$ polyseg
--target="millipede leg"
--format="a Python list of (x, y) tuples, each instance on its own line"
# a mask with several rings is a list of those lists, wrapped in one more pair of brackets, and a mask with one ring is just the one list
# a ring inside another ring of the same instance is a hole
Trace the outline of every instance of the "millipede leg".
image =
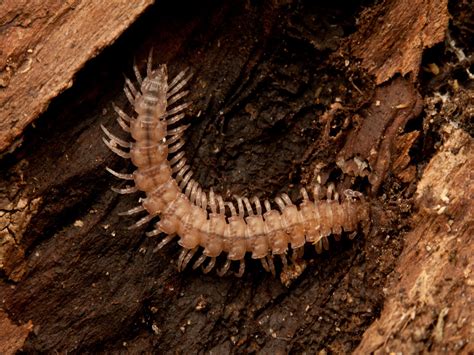
[(309, 200), (309, 196), (307, 191), (305, 187), (302, 187), (300, 190), (300, 192), (303, 198), (304, 201)]
[(118, 114), (117, 121), (120, 126), (125, 132), (130, 133), (130, 129), (129, 125), (132, 119), (131, 117), (126, 114), (126, 113), (113, 103), (112, 105), (115, 112)]
[(244, 197), (243, 199), (246, 209), (247, 207), (247, 211), (249, 215), (249, 216), (253, 216), (253, 212), (252, 205), (250, 205), (250, 202), (248, 198), (246, 197)]
[(234, 197), (237, 201), (238, 215), (242, 216), (242, 218), (245, 214), (245, 210), (243, 205), (242, 198), (238, 196), (235, 195)]
[(138, 228), (152, 220), (155, 217), (152, 215), (147, 215), (147, 216), (139, 220), (134, 224), (128, 227), (129, 231), (130, 230)]
[(284, 272), (285, 271), (288, 269), (288, 265), (287, 256), (286, 254), (279, 254), (282, 264), (282, 268)]
[(266, 270), (264, 271), (270, 272), (269, 266), (268, 265), (267, 260), (264, 256), (264, 258), (261, 258), (260, 261), (262, 265), (262, 267)]
[(199, 257), (194, 263), (192, 267), (194, 269), (196, 269), (202, 265), (203, 263), (207, 258), (207, 256), (203, 254), (202, 253)]
[(183, 271), (198, 249), (198, 247), (197, 247), (193, 249), (183, 249), (178, 259), (178, 271)]
[(189, 91), (187, 90), (180, 92), (171, 97), (169, 97), (167, 104), (170, 105), (171, 105), (179, 100), (188, 94), (189, 94)]
[(207, 203), (208, 205), (206, 193), (203, 191), (201, 198), (201, 206), (205, 211), (207, 208)]
[(185, 74), (184, 70), (183, 72), (179, 73), (177, 77), (169, 84), (169, 91), (167, 94), (167, 98), (171, 97), (184, 87), (189, 80), (192, 76), (192, 72), (186, 77), (184, 79), (180, 80)]
[(152, 71), (153, 59), (153, 47), (152, 47), (149, 52), (148, 58), (147, 61), (147, 76), (151, 76), (153, 69)]
[(110, 142), (125, 148), (129, 148), (131, 147), (131, 143), (123, 140), (117, 137), (111, 133), (102, 125), (101, 124), (101, 128), (106, 135), (110, 140)]
[(283, 212), (285, 208), (286, 207), (284, 202), (283, 201), (280, 197), (276, 197), (275, 200), (275, 202), (278, 206), (281, 212)]
[(267, 199), (266, 201), (265, 199), (264, 204), (266, 211), (267, 212), (271, 211), (271, 206), (269, 201)]
[(316, 249), (317, 254), (321, 254), (323, 252), (323, 248), (321, 239), (318, 240), (318, 241), (314, 243), (315, 251)]
[(286, 204), (286, 205), (290, 206), (293, 205), (293, 204), (289, 196), (285, 193), (281, 194), (281, 197)]
[(231, 202), (227, 202), (225, 203), (226, 205), (229, 209), (231, 213), (231, 216), (236, 216), (237, 214), (237, 212), (233, 203)]
[(221, 195), (217, 195), (217, 199), (219, 208), (219, 213), (221, 214), (225, 214), (225, 204), (223, 199)]
[(173, 80), (171, 81), (168, 86), (170, 90), (171, 89), (185, 76), (185, 75), (189, 69), (190, 68), (187, 68), (178, 73), (175, 78), (171, 79)]
[(217, 211), (215, 195), (213, 188), (211, 186), (209, 193), (209, 205), (212, 213), (216, 213)]
[(314, 201), (317, 201), (321, 199), (321, 186), (319, 184), (315, 184), (313, 188), (313, 197)]
[[(171, 154), (176, 152), (180, 149), (185, 145), (185, 141), (183, 139), (179, 139), (179, 141), (171, 147), (170, 146), (168, 150), (169, 154)], [(168, 143), (171, 144), (173, 143)]]
[(225, 263), (221, 269), (217, 270), (217, 272), (218, 276), (222, 277), (223, 276), (227, 273), (229, 269), (231, 264), (231, 260), (227, 259)]
[[(193, 184), (192, 188), (191, 189), (189, 194), (189, 198), (192, 204), (196, 204), (197, 200), (197, 193), (199, 188), (199, 184), (194, 180), (192, 180)], [(192, 185), (191, 184), (191, 181), (190, 183), (188, 186)]]
[(116, 120), (118, 124), (119, 124), (123, 131), (127, 132), (125, 133), (130, 133), (130, 128), (128, 124), (120, 117), (116, 117), (118, 118)]
[(187, 172), (182, 180), (179, 185), (180, 189), (182, 190), (187, 187), (188, 183), (190, 180), (194, 172), (190, 171), (188, 172)]
[(184, 157), (185, 153), (184, 151), (181, 151), (175, 155), (169, 162), (170, 166), (174, 166), (174, 164), (176, 164), (180, 159)]
[(128, 115), (120, 108), (114, 103), (112, 103), (113, 108), (114, 110), (122, 120), (128, 123), (130, 123), (132, 119), (129, 115)]
[(172, 234), (168, 235), (160, 241), (160, 242), (153, 250), (153, 252), (156, 252), (161, 249), (167, 244), (171, 241), (176, 237), (176, 234)]
[(170, 146), (177, 141), (181, 139), (182, 139), (182, 134), (176, 134), (167, 138), (166, 139), (164, 143), (165, 143), (169, 146)]
[(192, 178), (186, 186), (184, 194), (190, 199), (192, 188), (197, 184), (195, 180), (193, 179)]
[(214, 267), (216, 262), (216, 257), (212, 257), (209, 262), (208, 265), (202, 268), (204, 274), (206, 274), (210, 272)]
[(181, 134), (191, 125), (189, 124), (185, 124), (187, 125), (182, 125), (176, 128), (168, 130), (167, 133), (168, 136), (172, 136), (176, 135)]
[(329, 250), (329, 241), (327, 237), (328, 236), (324, 236), (322, 239), (322, 244), (324, 248), (326, 251)]
[(134, 106), (135, 102), (135, 99), (129, 88), (126, 86), (124, 86), (123, 90), (127, 99), (131, 105), (132, 106)]
[(334, 196), (335, 192), (335, 187), (334, 183), (330, 183), (328, 186), (327, 190), (326, 195), (327, 200), (332, 200)]
[(135, 214), (136, 214), (145, 210), (145, 208), (141, 205), (139, 206), (138, 206), (129, 210), (123, 212), (119, 212), (118, 215), (121, 216), (129, 216)]
[(271, 255), (267, 255), (266, 257), (270, 271), (274, 277), (276, 275), (275, 268), (273, 260), (273, 256)]
[(257, 215), (262, 215), (262, 208), (261, 203), (258, 197), (254, 196), (252, 199), (252, 201), (254, 204), (256, 208), (256, 211)]
[(136, 89), (134, 85), (128, 77), (124, 75), (125, 81), (126, 86), (127, 86), (131, 93), (134, 98), (136, 98), (139, 93), (137, 89)]
[(104, 168), (111, 174), (120, 179), (127, 180), (133, 180), (133, 174), (125, 174), (117, 172), (113, 170), (108, 167)]
[(179, 272), (181, 272), (183, 268), (182, 267), (183, 262), (185, 258), (190, 251), (190, 249), (187, 249), (183, 248), (180, 253), (179, 257), (178, 258), (177, 267)]
[(117, 193), (122, 194), (129, 194), (137, 192), (138, 190), (136, 186), (128, 186), (130, 187), (123, 188), (119, 188), (111, 187), (111, 190)]
[(136, 62), (134, 58), (133, 70), (138, 83), (141, 87), (143, 80), (141, 74), (136, 63)]
[(235, 276), (240, 278), (241, 277), (242, 277), (245, 271), (245, 259), (241, 259), (240, 261), (239, 270), (236, 274), (235, 272)]
[(145, 233), (146, 236), (149, 237), (154, 237), (159, 235), (163, 233), (162, 231), (157, 228), (157, 224), (155, 224), (155, 229), (154, 229), (151, 231)]
[[(188, 171), (190, 169), (190, 165), (186, 165), (177, 170), (177, 174), (175, 178), (175, 179), (178, 184), (183, 180), (184, 176)], [(177, 168), (178, 164), (181, 165), (183, 165), (182, 164), (181, 160), (176, 166)], [(184, 162), (186, 162), (185, 158), (183, 158)], [(174, 170), (174, 167), (173, 168)]]
[(125, 159), (129, 159), (130, 158), (130, 154), (129, 152), (125, 152), (119, 149), (105, 138), (106, 137), (102, 137), (102, 139), (105, 145), (113, 152), (119, 156)]
[(171, 125), (176, 123), (186, 116), (185, 113), (181, 113), (174, 116), (167, 118), (167, 125)]
[(203, 193), (202, 189), (199, 184), (200, 183), (196, 183), (197, 186), (195, 194), (195, 203), (198, 207), (202, 208), (201, 201), (202, 203), (202, 193)]
[(176, 165), (172, 167), (172, 173), (174, 174), (179, 172), (186, 164), (186, 158), (182, 158)]
[(168, 111), (167, 111), (166, 115), (169, 116), (173, 115), (182, 111), (189, 107), (191, 104), (191, 102), (187, 102), (176, 106)]

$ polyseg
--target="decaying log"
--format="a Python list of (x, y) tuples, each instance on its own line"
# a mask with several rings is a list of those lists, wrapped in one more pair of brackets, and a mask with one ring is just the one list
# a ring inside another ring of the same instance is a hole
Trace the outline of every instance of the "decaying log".
[[(250, 352), (340, 353), (378, 351), (466, 351), (469, 347), (469, 320), (461, 311), (468, 308), (472, 278), (466, 257), (472, 250), (472, 219), (472, 196), (462, 193), (461, 181), (469, 176), (468, 162), (472, 160), (472, 140), (466, 135), (472, 89), (469, 81), (467, 60), (452, 65), (452, 58), (444, 54), (439, 76), (432, 59), (421, 57), (437, 43), (449, 53), (455, 45), (443, 43), (449, 18), (447, 1), (384, 1), (370, 7), (344, 2), (322, 5), (309, 1), (217, 2), (205, 1), (180, 3), (160, 1), (136, 19), (153, 1), (79, 2), (2, 2), (0, 43), (8, 43), (0, 54), (0, 151), (4, 152), (0, 165), (0, 325), (9, 331), (11, 342), (0, 337), (0, 352), (114, 352), (233, 353)], [(146, 228), (127, 230), (135, 220), (116, 215), (136, 205), (138, 196), (119, 197), (109, 189), (116, 182), (105, 171), (105, 166), (124, 172), (132, 168), (110, 153), (101, 142), (100, 124), (113, 128), (116, 117), (111, 102), (128, 109), (122, 89), (124, 74), (131, 77), (134, 60), (143, 71), (150, 47), (154, 49), (156, 63), (167, 63), (171, 76), (186, 67), (192, 67), (190, 129), (186, 137), (186, 153), (200, 183), (230, 198), (233, 194), (273, 198), (283, 191), (295, 199), (301, 186), (317, 181), (336, 181), (340, 189), (355, 188), (367, 196), (373, 209), (370, 232), (361, 233), (352, 241), (331, 242), (331, 249), (318, 257), (310, 247), (286, 287), (250, 259), (247, 272), (241, 279), (189, 270), (179, 274), (175, 268), (180, 248), (174, 243), (155, 253), (156, 240), (145, 237)], [(468, 49), (459, 19), (456, 35), (459, 48)], [(467, 5), (449, 8), (457, 14), (466, 12)], [(451, 271), (447, 280), (442, 266)]]

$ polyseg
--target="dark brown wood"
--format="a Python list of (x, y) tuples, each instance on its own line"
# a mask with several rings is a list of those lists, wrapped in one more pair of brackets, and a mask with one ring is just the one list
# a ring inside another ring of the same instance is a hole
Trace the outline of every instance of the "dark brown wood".
[[(467, 6), (457, 2), (449, 8), (457, 22), (448, 29), (447, 2), (416, 1), (416, 11), (407, 7), (407, 0), (387, 1), (372, 6), (338, 1), (323, 5), (308, 1), (192, 2), (160, 1), (130, 25), (148, 1), (125, 14), (125, 6), (111, 12), (92, 2), (80, 2), (76, 26), (89, 34), (78, 39), (66, 24), (76, 12), (64, 7), (64, 21), (51, 22), (52, 11), (37, 23), (52, 33), (44, 41), (58, 40), (71, 51), (41, 50), (51, 61), (26, 83), (19, 75), (30, 75), (33, 69), (12, 77), (0, 97), (20, 110), (0, 116), (0, 125), (6, 122), (0, 150), (10, 150), (0, 161), (0, 319), (17, 334), (11, 351), (40, 352), (133, 352), (294, 353), (390, 351), (466, 351), (469, 322), (459, 322), (458, 312), (468, 299), (433, 296), (433, 289), (412, 281), (427, 271), (435, 286), (452, 287), (456, 293), (470, 290), (465, 261), (446, 264), (446, 253), (437, 255), (439, 263), (451, 268), (453, 280), (444, 281), (434, 268), (427, 270), (437, 243), (465, 258), (457, 240), (444, 245), (436, 226), (449, 212), (454, 223), (453, 236), (466, 239), (469, 229), (462, 226), (473, 199), (457, 197), (466, 164), (444, 165), (443, 171), (458, 172), (448, 186), (449, 205), (440, 215), (436, 198), (429, 204), (429, 191), (442, 191), (447, 181), (431, 175), (439, 162), (467, 156), (470, 109), (472, 86), (465, 71), (470, 65), (457, 59), (450, 44), (442, 42), (447, 29), (457, 45), (456, 50), (472, 51), (468, 43)], [(171, 76), (188, 66), (195, 74), (190, 84), (192, 105), (185, 149), (199, 182), (229, 197), (234, 194), (272, 198), (284, 191), (296, 199), (300, 187), (318, 179), (337, 182), (338, 189), (353, 188), (365, 193), (372, 207), (371, 230), (360, 231), (352, 242), (345, 235), (340, 242), (331, 241), (331, 250), (318, 256), (309, 245), (304, 261), (287, 288), (250, 259), (243, 279), (189, 270), (179, 274), (175, 268), (180, 249), (174, 242), (158, 252), (152, 252), (158, 241), (145, 237), (146, 228), (127, 230), (136, 220), (116, 215), (136, 205), (138, 196), (117, 196), (109, 187), (120, 183), (104, 171), (106, 165), (118, 171), (129, 171), (131, 166), (111, 153), (101, 142), (101, 123), (119, 135), (111, 102), (127, 109), (123, 88), (123, 73), (131, 77), (133, 61), (143, 70), (150, 48), (154, 49), (155, 63), (167, 63)], [(411, 295), (432, 295), (435, 305), (425, 302), (413, 313), (414, 297), (402, 309), (415, 318), (399, 329), (395, 325), (401, 286), (412, 287)], [(21, 97), (42, 86), (46, 88), (39, 100), (21, 101)], [(427, 331), (419, 338), (408, 337), (418, 324)], [(457, 130), (445, 131), (446, 118)], [(101, 12), (87, 16), (87, 5)], [(19, 148), (12, 140), (20, 135), (23, 143)], [(455, 323), (460, 339), (451, 334)], [(37, 12), (24, 18), (42, 18)], [(72, 87), (62, 92), (76, 75)], [(18, 112), (27, 114), (17, 122)], [(22, 41), (10, 48), (22, 48)], [(99, 50), (114, 41), (110, 48)]]

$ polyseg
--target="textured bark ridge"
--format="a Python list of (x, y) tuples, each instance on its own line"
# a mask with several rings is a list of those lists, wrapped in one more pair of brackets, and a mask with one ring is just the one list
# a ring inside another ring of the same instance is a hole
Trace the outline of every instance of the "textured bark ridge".
[(24, 129), (46, 109), (50, 101), (60, 93), (71, 86), (73, 76), (84, 64), (116, 39), (153, 1), (149, 0), (134, 1), (120, 0), (112, 2), (92, 1), (33, 1), (21, 0), (19, 1), (2, 1), (0, 7), (0, 153), (8, 149), (13, 149), (21, 143), (19, 139)]
[(472, 181), (472, 170), (468, 164), (474, 160), (474, 141), (466, 132), (456, 129), (449, 125), (443, 127), (444, 142), (439, 151), (431, 160), (425, 170), (417, 186), (415, 205), (418, 211), (413, 221), (414, 228), (406, 235), (406, 243), (395, 271), (401, 276), (387, 285), (387, 295), (380, 321), (373, 324), (365, 333), (357, 352), (361, 354), (398, 351), (409, 352), (417, 351), (422, 352), (429, 347), (454, 352), (473, 348), (472, 344), (468, 344), (472, 335), (468, 325), (473, 323), (472, 313), (465, 308), (467, 302), (472, 302), (473, 261), (474, 209), (472, 201), (474, 197), (474, 188), (473, 183), (466, 185), (466, 181)]
[[(468, 258), (472, 251), (472, 191), (464, 187), (470, 174), (468, 162), (472, 160), (472, 45), (470, 41), (471, 9), (461, 2), (415, 1), (396, 0), (376, 3), (336, 1), (324, 6), (311, 1), (170, 2), (117, 2), (113, 3), (73, 2), (40, 6), (3, 2), (1, 29), (0, 76), (0, 202), (0, 328), (8, 330), (8, 340), (0, 334), (0, 352), (162, 352), (184, 353), (207, 352), (316, 353), (449, 351), (466, 353), (473, 350), (469, 339), (472, 268)], [(339, 191), (350, 188), (362, 192), (371, 206), (371, 228), (350, 240), (345, 236), (320, 256), (311, 247), (286, 275), (286, 286), (248, 258), (246, 274), (240, 279), (192, 270), (177, 272), (179, 248), (174, 242), (154, 253), (158, 241), (144, 236), (151, 226), (127, 230), (137, 220), (116, 215), (137, 205), (139, 195), (118, 196), (109, 189), (116, 182), (105, 170), (106, 165), (117, 171), (130, 171), (131, 165), (111, 153), (101, 141), (100, 125), (114, 128), (116, 116), (111, 103), (126, 107), (122, 73), (131, 76), (134, 61), (143, 71), (150, 48), (154, 48), (155, 62), (167, 64), (171, 78), (186, 67), (192, 68), (189, 118), (184, 151), (200, 185), (230, 199), (234, 194), (273, 199), (285, 191), (295, 202), (302, 185), (333, 182)]]

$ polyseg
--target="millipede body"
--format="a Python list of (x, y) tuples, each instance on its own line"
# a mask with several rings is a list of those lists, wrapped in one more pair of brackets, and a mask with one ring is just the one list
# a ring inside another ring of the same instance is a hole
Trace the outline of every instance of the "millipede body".
[(131, 161), (136, 168), (133, 173), (120, 173), (107, 168), (110, 173), (121, 179), (133, 181), (133, 186), (114, 190), (119, 193), (131, 193), (142, 191), (146, 197), (139, 199), (139, 206), (123, 213), (121, 215), (147, 214), (133, 225), (137, 228), (157, 218), (153, 230), (146, 235), (163, 237), (155, 249), (159, 249), (176, 237), (182, 250), (178, 260), (178, 270), (183, 270), (193, 259), (193, 268), (202, 267), (205, 274), (213, 269), (219, 256), (223, 255), (225, 260), (216, 273), (223, 275), (228, 272), (233, 261), (239, 264), (235, 275), (241, 276), (245, 269), (245, 257), (248, 252), (253, 259), (259, 259), (264, 269), (275, 274), (274, 257), (278, 256), (284, 269), (288, 265), (287, 254), (294, 258), (302, 254), (305, 243), (312, 243), (318, 253), (329, 248), (328, 236), (334, 234), (338, 240), (342, 231), (349, 232), (352, 238), (360, 225), (369, 223), (369, 207), (361, 193), (348, 189), (340, 196), (332, 183), (324, 188), (319, 185), (311, 186), (309, 194), (306, 188), (301, 189), (301, 203), (295, 204), (286, 193), (276, 197), (274, 201), (235, 196), (233, 201), (227, 201), (212, 189), (205, 191), (193, 177), (193, 173), (182, 149), (185, 143), (183, 135), (188, 126), (181, 123), (185, 115), (184, 111), (191, 104), (182, 100), (189, 92), (183, 89), (191, 77), (185, 69), (169, 82), (166, 64), (154, 69), (150, 52), (147, 65), (146, 77), (142, 78), (137, 66), (133, 67), (139, 87), (139, 89), (126, 77), (124, 91), (135, 112), (130, 116), (114, 105), (119, 125), (132, 139), (126, 141), (113, 135), (103, 126), (105, 144), (116, 154)]

